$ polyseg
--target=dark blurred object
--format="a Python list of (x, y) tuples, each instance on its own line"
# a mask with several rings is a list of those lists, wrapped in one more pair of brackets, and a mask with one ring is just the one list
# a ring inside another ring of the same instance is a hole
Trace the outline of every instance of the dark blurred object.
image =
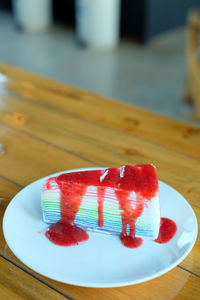
[(184, 105), (182, 108), (182, 112), (187, 113), (187, 111), (193, 113), (196, 119), (200, 119), (200, 40), (200, 8), (191, 10), (188, 16), (188, 29), (187, 52), (187, 81), (185, 94), (184, 101)]
[(197, 6), (199, 4), (199, 0), (122, 0), (122, 13), (121, 30), (122, 34), (137, 37), (142, 42), (146, 42), (152, 37), (160, 33), (164, 32), (168, 30), (173, 29), (186, 24), (186, 19), (188, 11), (191, 7)]
[(61, 0), (53, 0), (53, 16), (55, 21), (57, 22), (61, 22), (61, 23), (74, 26), (75, 24), (75, 1), (73, 0), (69, 0), (65, 1)]
[(130, 37), (139, 38), (141, 41), (143, 36), (144, 28), (144, 9), (145, 1), (143, 0), (122, 0), (121, 9), (121, 31), (122, 35), (125, 35)]
[[(176, 28), (185, 24), (186, 22), (186, 17), (189, 9), (198, 5), (199, 5), (199, 0), (121, 0), (122, 5), (121, 14), (121, 34), (125, 36), (130, 36), (130, 37), (139, 39), (140, 42), (148, 42), (150, 38), (158, 34), (166, 31), (172, 29)], [(74, 0), (69, 0), (65, 1), (61, 0), (53, 0), (53, 11), (54, 21), (73, 26), (75, 26), (75, 7)], [(0, 8), (11, 9), (11, 0), (0, 0)]]
[(12, 6), (11, 5), (11, 0), (0, 0), (0, 8), (7, 10), (11, 10)]

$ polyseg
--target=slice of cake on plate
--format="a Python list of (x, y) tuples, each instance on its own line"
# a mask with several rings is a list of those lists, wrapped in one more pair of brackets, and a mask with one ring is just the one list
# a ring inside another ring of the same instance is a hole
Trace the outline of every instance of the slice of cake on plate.
[(51, 224), (61, 220), (86, 230), (100, 231), (119, 235), (123, 244), (130, 247), (141, 243), (141, 238), (153, 240), (157, 238), (160, 226), (160, 205), (158, 189), (158, 178), (156, 170), (153, 165), (137, 165), (133, 166), (124, 166), (120, 168), (112, 168), (65, 173), (56, 177), (51, 177), (44, 184), (42, 192), (42, 206), (44, 222)]

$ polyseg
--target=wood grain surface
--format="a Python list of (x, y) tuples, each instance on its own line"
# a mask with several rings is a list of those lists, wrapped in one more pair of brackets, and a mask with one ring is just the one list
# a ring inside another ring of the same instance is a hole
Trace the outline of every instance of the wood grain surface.
[[(88, 92), (28, 73), (2, 63), (0, 67), (0, 216), (2, 221), (4, 212), (12, 197), (26, 185), (37, 179), (55, 172), (76, 168), (100, 166), (120, 166), (124, 164), (153, 163), (157, 166), (159, 178), (179, 191), (188, 201), (192, 206), (199, 221), (200, 219), (200, 130), (187, 124), (175, 121), (116, 101), (92, 94)], [(199, 236), (193, 249), (183, 262), (171, 271), (160, 277), (145, 283), (127, 287), (103, 289), (83, 288), (60, 283), (43, 277), (22, 264), (14, 255), (6, 244), (1, 227), (0, 236), (0, 282), (2, 293), (1, 299), (61, 299), (66, 298), (81, 299), (199, 299), (200, 290), (200, 241)]]

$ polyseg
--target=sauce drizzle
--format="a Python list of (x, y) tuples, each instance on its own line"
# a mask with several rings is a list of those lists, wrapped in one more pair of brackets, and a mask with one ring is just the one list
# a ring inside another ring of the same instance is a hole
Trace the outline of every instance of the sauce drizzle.
[[(56, 180), (60, 190), (60, 205), (61, 219), (56, 223), (51, 225), (47, 230), (45, 236), (52, 242), (58, 245), (64, 246), (77, 245), (82, 242), (88, 240), (89, 237), (86, 231), (79, 227), (74, 222), (83, 198), (86, 192), (87, 186), (97, 186), (98, 210), (98, 226), (102, 228), (104, 224), (103, 207), (105, 191), (106, 187), (110, 187), (115, 189), (116, 198), (119, 204), (119, 208), (121, 213), (122, 229), (120, 239), (123, 245), (130, 248), (135, 248), (142, 245), (142, 239), (135, 236), (135, 224), (137, 220), (142, 214), (144, 206), (143, 199), (150, 200), (154, 197), (158, 189), (158, 180), (155, 168), (151, 165), (138, 165), (136, 166), (125, 166), (122, 173), (120, 175), (120, 169), (114, 168), (110, 168), (106, 170), (99, 170), (69, 173), (63, 174), (57, 177)], [(173, 237), (176, 232), (176, 225), (174, 221), (162, 217), (159, 235), (155, 242), (160, 243), (166, 243)], [(131, 191), (136, 192), (136, 199), (134, 207), (131, 203), (129, 197)], [(46, 185), (47, 189), (51, 187), (51, 177)]]
[(155, 240), (154, 241), (161, 244), (166, 243), (171, 240), (176, 233), (177, 229), (177, 227), (176, 223), (172, 220), (168, 218), (161, 218), (160, 228), (158, 238)]

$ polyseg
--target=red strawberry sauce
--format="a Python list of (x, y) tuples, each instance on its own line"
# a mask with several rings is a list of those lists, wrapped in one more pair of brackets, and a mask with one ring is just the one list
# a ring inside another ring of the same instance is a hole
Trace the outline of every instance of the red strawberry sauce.
[[(135, 166), (126, 166), (120, 176), (120, 169), (114, 168), (109, 168), (107, 174), (105, 170), (100, 170), (77, 172), (63, 174), (57, 177), (56, 180), (61, 192), (61, 198), (60, 202), (61, 208), (61, 220), (56, 223), (51, 225), (46, 232), (46, 237), (52, 242), (58, 245), (64, 246), (77, 245), (82, 242), (88, 240), (89, 237), (86, 231), (79, 227), (73, 223), (78, 212), (84, 195), (86, 191), (87, 186), (96, 186), (98, 191), (98, 226), (102, 228), (104, 223), (103, 214), (103, 200), (106, 187), (116, 188), (115, 194), (118, 201), (121, 213), (122, 229), (120, 239), (123, 245), (130, 248), (134, 248), (139, 247), (142, 243), (142, 239), (135, 237), (135, 224), (139, 216), (141, 216), (144, 207), (143, 198), (145, 198), (150, 201), (152, 197), (154, 197), (158, 189), (158, 181), (156, 169), (151, 165), (139, 165)], [(162, 217), (159, 235), (155, 242), (160, 243), (166, 243), (173, 237), (176, 232), (176, 224), (172, 220)], [(132, 207), (128, 199), (129, 194), (131, 191), (135, 191), (137, 200), (136, 209)], [(51, 177), (45, 186), (51, 187), (50, 181)], [(130, 229), (129, 234), (127, 234), (127, 225)]]
[(166, 243), (170, 240), (172, 239), (172, 238), (175, 234), (177, 230), (177, 226), (175, 222), (173, 220), (166, 218), (161, 218), (160, 228), (158, 238), (154, 241), (161, 244)]

